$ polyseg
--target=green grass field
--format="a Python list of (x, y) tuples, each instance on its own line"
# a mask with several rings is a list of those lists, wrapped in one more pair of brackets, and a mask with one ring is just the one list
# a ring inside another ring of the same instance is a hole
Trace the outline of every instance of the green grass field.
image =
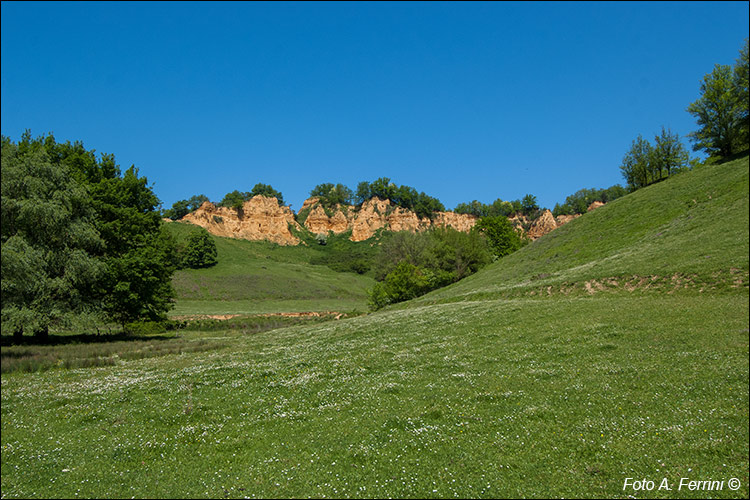
[[(748, 157), (727, 164), (698, 169), (629, 195), (578, 219), (449, 288), (364, 316), (253, 333), (240, 329), (179, 331), (175, 350), (98, 367), (56, 368), (34, 373), (11, 372), (2, 376), (2, 497), (426, 497), (747, 498), (749, 457), (748, 276)], [(682, 480), (723, 482), (720, 490), (677, 488)], [(623, 488), (627, 478), (655, 481), (652, 492)]]
[[(282, 246), (268, 242), (256, 242), (218, 237), (213, 237), (217, 247), (218, 265), (203, 269), (185, 269), (176, 272), (173, 281), (177, 296), (175, 307), (170, 314), (175, 316), (191, 314), (250, 314), (275, 312), (328, 311), (367, 311), (367, 291), (374, 283), (372, 276), (343, 272), (337, 272), (326, 266), (310, 264), (326, 252), (327, 248), (304, 245), (294, 246)], [(166, 226), (179, 238), (197, 229), (188, 223), (171, 223)]]

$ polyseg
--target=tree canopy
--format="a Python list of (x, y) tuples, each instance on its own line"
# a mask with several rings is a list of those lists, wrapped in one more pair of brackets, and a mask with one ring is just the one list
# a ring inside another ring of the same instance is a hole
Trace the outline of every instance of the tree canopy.
[(353, 201), (353, 191), (343, 184), (324, 183), (316, 186), (310, 191), (310, 197), (318, 197), (321, 204), (327, 208), (332, 208), (337, 205), (350, 205)]
[[(60, 323), (72, 314), (95, 313), (122, 324), (141, 319), (162, 319), (170, 307), (173, 294), (171, 276), (175, 268), (174, 242), (164, 230), (158, 209), (159, 200), (134, 165), (122, 173), (113, 156), (104, 154), (98, 160), (93, 150), (87, 151), (80, 142), (57, 143), (51, 134), (33, 139), (27, 131), (17, 145), (3, 136), (2, 200), (3, 288), (3, 326), (44, 331), (51, 325)], [(19, 282), (31, 272), (38, 288), (32, 290)], [(28, 293), (9, 293), (20, 286), (26, 287)], [(32, 321), (28, 319), (32, 314), (40, 319)]]
[(163, 216), (172, 220), (178, 220), (199, 208), (204, 202), (209, 201), (208, 197), (202, 194), (198, 195), (195, 195), (186, 200), (180, 200), (174, 203), (171, 208), (163, 211)]
[(209, 267), (217, 264), (217, 247), (211, 235), (203, 228), (198, 228), (198, 230), (189, 235), (183, 249), (182, 247), (179, 252), (179, 264), (181, 268), (200, 268)]
[(372, 182), (363, 181), (359, 183), (354, 199), (359, 205), (370, 199), (376, 197), (382, 199), (388, 199), (395, 205), (402, 208), (413, 211), (421, 218), (432, 218), (434, 212), (445, 211), (444, 205), (437, 199), (406, 185), (399, 186), (394, 183), (388, 177), (381, 177)]
[(677, 134), (673, 133), (669, 130), (662, 127), (661, 134), (656, 136), (654, 146), (640, 135), (632, 142), (630, 150), (624, 155), (620, 169), (622, 174), (628, 185), (629, 190), (633, 191), (659, 181), (689, 168), (689, 156)]
[(700, 86), (700, 98), (688, 106), (687, 111), (695, 117), (700, 128), (688, 135), (692, 142), (694, 151), (702, 150), (712, 159), (722, 159), (747, 149), (749, 145), (748, 132), (750, 128), (748, 86), (748, 41), (747, 37), (734, 67), (727, 65), (716, 64), (712, 72), (705, 75)]
[(279, 205), (283, 205), (284, 201), (282, 193), (276, 190), (270, 185), (258, 183), (248, 192), (240, 192), (238, 189), (226, 194), (222, 200), (218, 204), (218, 206), (240, 209), (243, 206), (244, 202), (249, 200), (255, 196), (260, 195), (268, 197), (275, 197), (278, 201)]

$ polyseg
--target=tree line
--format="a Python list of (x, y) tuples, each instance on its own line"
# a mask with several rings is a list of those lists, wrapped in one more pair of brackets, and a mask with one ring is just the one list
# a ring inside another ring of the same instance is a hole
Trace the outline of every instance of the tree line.
[(536, 196), (528, 194), (521, 199), (510, 201), (504, 201), (499, 198), (490, 204), (483, 203), (476, 200), (466, 203), (460, 203), (455, 207), (454, 212), (464, 214), (468, 214), (480, 217), (489, 217), (500, 216), (511, 217), (518, 214), (524, 215), (528, 217), (535, 218), (541, 210), (538, 204)]
[[(705, 75), (700, 86), (700, 97), (685, 109), (696, 118), (699, 129), (687, 135), (693, 145), (693, 151), (703, 151), (707, 156), (707, 163), (720, 162), (748, 149), (750, 122), (749, 114), (748, 63), (748, 39), (746, 39), (734, 66), (716, 64), (712, 72)], [(620, 170), (631, 192), (667, 178), (672, 175), (691, 168), (697, 161), (690, 158), (678, 135), (663, 127), (660, 135), (655, 136), (653, 145), (639, 134), (623, 158)]]
[(568, 196), (563, 204), (556, 204), (552, 212), (553, 216), (583, 214), (587, 212), (590, 205), (594, 202), (608, 203), (627, 194), (627, 190), (622, 186), (617, 184), (607, 188), (597, 189), (593, 188), (589, 189), (585, 188), (578, 191)]
[[(353, 205), (360, 206), (371, 198), (389, 199), (395, 206), (414, 211), (421, 218), (432, 218), (435, 212), (445, 211), (444, 205), (437, 199), (406, 185), (397, 185), (385, 176), (371, 182), (363, 181), (359, 183), (356, 192), (342, 184), (324, 183), (316, 185), (310, 192), (310, 197), (317, 197), (324, 208), (331, 209), (337, 205)], [(257, 195), (275, 197), (282, 206), (284, 202), (282, 193), (276, 190), (270, 185), (258, 183), (249, 192), (243, 192), (236, 190), (226, 194), (217, 206), (228, 207), (237, 209), (241, 208), (244, 202)], [(188, 199), (176, 201), (171, 208), (163, 211), (163, 216), (173, 220), (177, 220), (194, 211), (204, 202), (210, 199), (201, 193)]]

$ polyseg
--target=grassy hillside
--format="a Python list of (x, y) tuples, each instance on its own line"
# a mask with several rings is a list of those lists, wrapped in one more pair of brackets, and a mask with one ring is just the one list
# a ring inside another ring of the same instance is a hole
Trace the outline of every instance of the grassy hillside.
[[(182, 342), (206, 342), (193, 352), (183, 343), (180, 353), (120, 362), (114, 366), (2, 375), (2, 496), (305, 497), (464, 497), (748, 498), (749, 453), (748, 288), (748, 158), (685, 174), (628, 196), (576, 220), (457, 285), (367, 316), (248, 335), (238, 331), (182, 332)], [(722, 490), (679, 490), (680, 479), (725, 481)], [(653, 480), (657, 485), (650, 493), (623, 487), (626, 478)], [(728, 488), (730, 478), (740, 479), (738, 490)], [(657, 488), (665, 477), (671, 490)]]
[(741, 280), (746, 290), (748, 282), (748, 160), (747, 156), (733, 162), (700, 168), (645, 188), (593, 211), (546, 235), (524, 249), (497, 262), (481, 272), (454, 285), (435, 292), (413, 303), (440, 300), (464, 300), (476, 298), (555, 293), (584, 289), (587, 281), (595, 288), (620, 289), (652, 285), (669, 292), (678, 286), (702, 290), (731, 287)]
[[(218, 264), (210, 268), (180, 270), (175, 273), (173, 284), (177, 293), (177, 300), (173, 315), (197, 314), (242, 314), (301, 311), (336, 311), (367, 310), (367, 289), (375, 283), (371, 277), (350, 273), (336, 272), (326, 266), (310, 264), (325, 251), (309, 246), (282, 246), (268, 242), (257, 242), (212, 236), (218, 250)], [(198, 228), (185, 223), (174, 222), (166, 226), (179, 240)]]

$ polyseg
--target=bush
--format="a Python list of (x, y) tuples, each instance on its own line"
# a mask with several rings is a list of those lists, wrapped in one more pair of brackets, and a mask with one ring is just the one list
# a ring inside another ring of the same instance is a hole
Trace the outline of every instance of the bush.
[(457, 281), (475, 272), (491, 261), (491, 254), (486, 239), (478, 232), (463, 233), (452, 228), (438, 228), (422, 233), (397, 232), (383, 242), (380, 252), (377, 256), (375, 278), (379, 281), (370, 292), (370, 307), (375, 310), (389, 304), (411, 299), (433, 290)]
[(476, 230), (484, 234), (493, 253), (498, 257), (502, 257), (511, 253), (523, 246), (524, 242), (521, 236), (521, 232), (515, 228), (508, 218), (503, 216), (496, 216), (494, 217), (486, 217), (480, 218), (475, 226)]
[(185, 247), (180, 256), (180, 264), (181, 268), (201, 268), (213, 266), (218, 262), (217, 257), (217, 249), (214, 241), (207, 231), (202, 228), (189, 236)]
[(423, 268), (411, 264), (407, 262), (401, 262), (386, 276), (383, 282), (377, 283), (369, 293), (369, 302), (371, 310), (377, 310), (389, 304), (403, 301), (418, 297), (431, 290), (430, 278)]

